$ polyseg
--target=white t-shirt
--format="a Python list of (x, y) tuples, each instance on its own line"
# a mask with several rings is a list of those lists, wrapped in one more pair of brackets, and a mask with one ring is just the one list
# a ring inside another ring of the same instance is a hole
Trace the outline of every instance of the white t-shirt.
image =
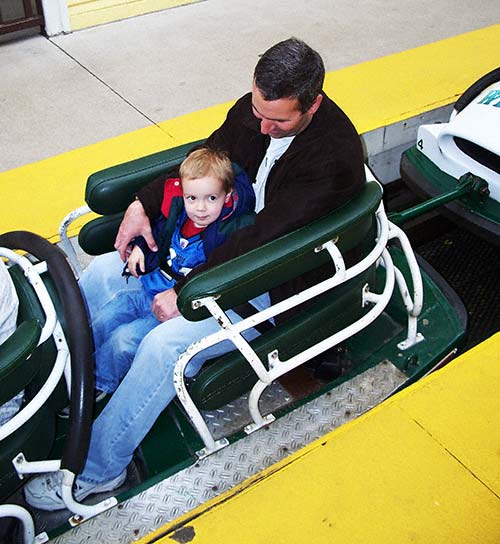
[[(16, 323), (18, 307), (18, 298), (13, 284), (4, 262), (0, 258), (0, 344), (7, 340), (12, 333), (16, 330)], [(6, 422), (18, 412), (22, 401), (23, 396), (22, 392), (12, 399), (0, 406), (0, 425)]]
[(270, 142), (265, 155), (259, 167), (256, 177), (256, 181), (254, 185), (254, 189), (256, 197), (256, 201), (255, 212), (257, 213), (263, 209), (265, 204), (265, 188), (268, 176), (271, 169), (275, 163), (286, 151), (292, 142), (295, 136), (288, 136), (290, 137), (277, 138), (271, 138)]

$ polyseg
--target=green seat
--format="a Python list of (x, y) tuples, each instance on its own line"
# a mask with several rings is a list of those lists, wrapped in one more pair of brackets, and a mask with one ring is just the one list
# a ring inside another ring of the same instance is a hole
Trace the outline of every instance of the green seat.
[[(231, 261), (200, 274), (188, 282), (179, 293), (178, 304), (180, 311), (187, 319), (198, 320), (208, 316), (205, 309), (194, 309), (194, 301), (209, 296), (217, 297), (217, 303), (224, 309), (232, 308), (295, 277), (309, 273), (329, 262), (332, 271), (333, 265), (326, 251), (314, 252), (315, 248), (332, 239), (337, 240), (336, 244), (343, 254), (355, 252), (358, 260), (367, 255), (375, 244), (376, 228), (375, 212), (381, 200), (381, 190), (379, 185), (373, 182), (367, 184), (362, 194), (356, 199), (342, 208), (306, 226)], [(365, 284), (373, 283), (375, 276), (375, 263), (362, 273), (313, 300), (311, 304), (291, 318), (258, 337), (250, 344), (267, 367), (267, 355), (274, 350), (278, 350), (281, 360), (286, 360), (327, 338), (359, 319), (370, 308), (362, 308), (362, 291)], [(214, 409), (233, 400), (250, 389), (257, 380), (256, 374), (239, 351), (234, 351), (203, 367), (190, 386), (190, 393), (196, 406), (201, 409)]]
[[(45, 318), (37, 297), (18, 266), (9, 269), (19, 299), (18, 328), (0, 347), (0, 404), (5, 402), (21, 391), (25, 389), (25, 401), (30, 400), (38, 390), (45, 368), (44, 360), (54, 361), (55, 352), (51, 338), (37, 348), (40, 335)], [(0, 500), (4, 500), (9, 496), (22, 484), (12, 464), (12, 460), (20, 451), (29, 459), (46, 459), (53, 445), (55, 434), (56, 403), (49, 403), (24, 425), (12, 434), (0, 442)]]
[[(8, 270), (19, 298), (19, 307), (16, 331), (0, 346), (0, 404), (24, 390), (23, 410), (32, 399), (38, 398), (33, 406), (40, 404), (40, 408), (29, 417), (24, 411), (25, 422), (7, 434), (8, 423), (2, 427), (4, 437), (0, 442), (0, 499), (4, 502), (22, 483), (11, 461), (22, 453), (26, 461), (16, 466), (26, 472), (31, 472), (30, 461), (40, 462), (60, 457), (62, 467), (76, 474), (80, 473), (85, 463), (90, 433), (93, 393), (94, 388), (91, 341), (84, 301), (72, 270), (61, 250), (33, 233), (19, 231), (0, 234), (0, 251), (12, 262)], [(68, 402), (63, 370), (71, 370), (71, 409), (66, 432), (59, 447), (55, 449), (57, 414)], [(48, 316), (52, 316), (48, 324), (54, 323), (53, 330), (44, 331)], [(23, 250), (30, 258), (16, 256), (15, 250)], [(36, 261), (41, 265), (36, 269), (32, 266)], [(52, 304), (47, 301), (47, 294)], [(11, 252), (6, 254), (4, 248)]]

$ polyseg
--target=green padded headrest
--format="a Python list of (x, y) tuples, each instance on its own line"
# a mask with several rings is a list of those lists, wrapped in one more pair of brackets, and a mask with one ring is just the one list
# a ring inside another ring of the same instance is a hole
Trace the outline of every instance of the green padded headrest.
[(95, 212), (102, 215), (111, 215), (125, 210), (132, 201), (135, 194), (138, 190), (161, 175), (178, 166), (186, 156), (187, 152), (196, 145), (201, 144), (204, 139), (153, 154), (131, 161), (98, 171), (88, 178), (85, 194), (85, 199), (89, 207)]

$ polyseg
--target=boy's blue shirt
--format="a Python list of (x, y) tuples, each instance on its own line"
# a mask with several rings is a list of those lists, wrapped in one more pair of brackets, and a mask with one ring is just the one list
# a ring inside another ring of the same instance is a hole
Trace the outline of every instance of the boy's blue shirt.
[[(142, 278), (144, 288), (153, 296), (157, 293), (173, 287), (178, 277), (185, 274), (178, 274), (177, 266), (169, 267), (170, 248), (175, 234), (178, 243), (179, 232), (187, 218), (179, 179), (168, 178), (165, 182), (162, 206), (162, 214), (152, 223), (152, 231), (159, 250), (155, 252), (150, 250), (143, 237), (137, 237), (133, 243), (138, 245), (144, 253), (145, 259), (145, 272), (138, 271)], [(235, 175), (233, 192), (228, 204), (224, 206), (218, 219), (205, 228), (201, 233), (187, 240), (190, 249), (189, 264), (190, 269), (206, 261), (211, 251), (225, 242), (234, 231), (254, 223), (255, 196), (250, 179), (245, 171), (241, 170)], [(161, 273), (160, 269), (173, 279), (170, 280)], [(131, 275), (126, 268), (123, 275)]]

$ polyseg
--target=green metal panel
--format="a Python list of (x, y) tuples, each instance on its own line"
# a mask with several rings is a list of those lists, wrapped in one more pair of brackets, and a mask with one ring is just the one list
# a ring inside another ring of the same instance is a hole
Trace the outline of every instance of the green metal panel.
[[(456, 190), (459, 182), (460, 181), (441, 170), (418, 149), (416, 145), (405, 151), (403, 155), (410, 164), (420, 172), (421, 176), (436, 188), (439, 193), (443, 193)], [(464, 209), (470, 210), (475, 214), (488, 220), (500, 223), (500, 203), (490, 198), (479, 199), (472, 193), (460, 197), (457, 201)]]

